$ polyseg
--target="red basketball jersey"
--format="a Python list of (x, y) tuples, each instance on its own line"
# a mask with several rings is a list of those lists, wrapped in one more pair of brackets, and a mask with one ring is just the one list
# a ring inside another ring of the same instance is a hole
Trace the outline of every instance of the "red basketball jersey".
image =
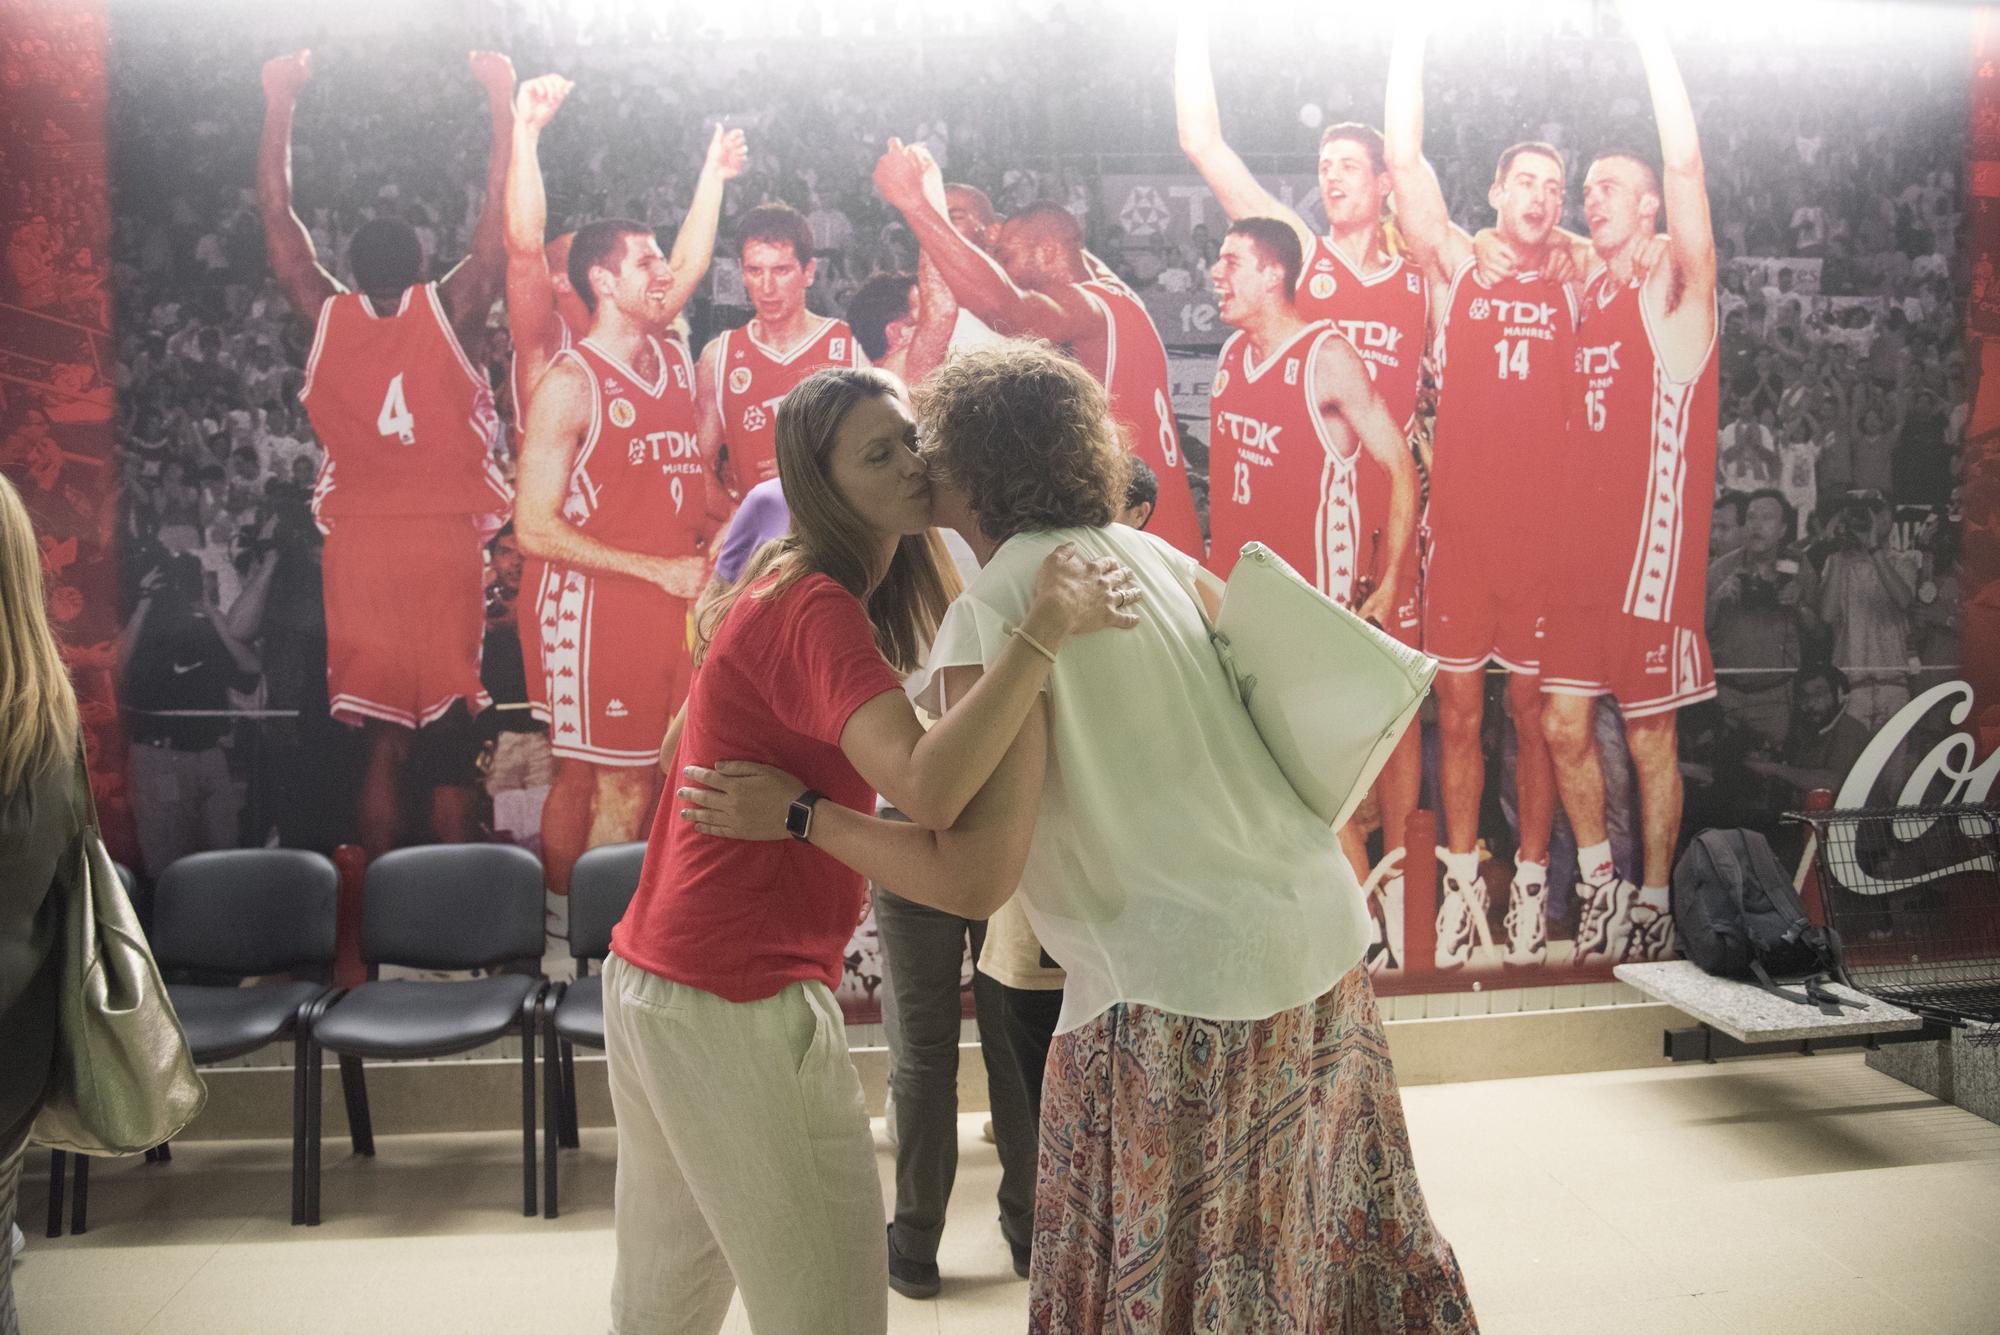
[(779, 353), (753, 335), (749, 326), (722, 332), (718, 390), (724, 438), (735, 486), (744, 490), (777, 476), (775, 453), (775, 421), (778, 404), (800, 382), (817, 371), (831, 367), (862, 366), (861, 349), (846, 322), (823, 316), (821, 326), (788, 354)]
[(1529, 272), (1486, 285), (1469, 259), (1453, 277), (1445, 316), (1437, 336), (1438, 401), (1427, 525), (1441, 540), (1464, 546), (1466, 535), (1479, 534), (1523, 550), (1547, 544), (1555, 470), (1562, 455), (1573, 376), (1575, 336), (1574, 301), (1564, 285)]
[(1308, 321), (1331, 321), (1360, 356), (1393, 419), (1408, 433), (1414, 424), (1428, 316), (1429, 287), (1416, 266), (1400, 254), (1375, 274), (1361, 275), (1327, 237), (1320, 236), (1306, 256), (1295, 296), (1298, 313)]
[[(1327, 340), (1342, 336), (1324, 322), (1307, 326), (1259, 367), (1250, 340), (1239, 331), (1223, 347), (1212, 393), (1210, 445), (1212, 568), (1225, 578), (1246, 541), (1262, 541), (1331, 598), (1351, 606), (1382, 579), (1390, 485), (1387, 471), (1361, 450), (1358, 441), (1327, 426), (1312, 387), (1312, 365)], [(1415, 552), (1412, 544), (1403, 574), (1405, 590), (1415, 588)]]
[(624, 550), (665, 557), (694, 555), (705, 514), (706, 476), (697, 445), (693, 366), (679, 341), (650, 340), (658, 366), (653, 379), (647, 380), (586, 337), (559, 357), (573, 359), (592, 377), (594, 392), (591, 424), (572, 465), (562, 512), (564, 520), (598, 540)]
[(1568, 548), (1580, 559), (1571, 562), (1586, 602), (1620, 606), (1627, 615), (1693, 627), (1702, 625), (1716, 460), (1719, 389), (1718, 361), (1713, 339), (1699, 369), (1688, 381), (1673, 381), (1663, 365), (1641, 290), (1643, 275), (1619, 284), (1601, 267), (1584, 287), (1575, 356), (1578, 402), (1571, 415), (1567, 472), (1574, 480), (1567, 533)]
[(494, 457), (500, 430), (490, 386), (463, 351), (445, 313), (435, 282), (407, 288), (393, 314), (377, 316), (359, 293), (341, 293), (323, 303), (300, 395), (325, 454), (313, 494), (313, 513), (324, 524), (341, 515), (472, 514), (498, 516), (508, 512), (513, 495)]
[(1139, 296), (1115, 279), (1103, 278), (1077, 284), (1104, 320), (1107, 328), (1105, 364), (1085, 366), (1107, 388), (1112, 416), (1129, 448), (1149, 465), (1158, 478), (1158, 499), (1147, 529), (1198, 561), (1204, 558), (1204, 543), (1180, 451), (1171, 396), (1171, 381), (1165, 347)]

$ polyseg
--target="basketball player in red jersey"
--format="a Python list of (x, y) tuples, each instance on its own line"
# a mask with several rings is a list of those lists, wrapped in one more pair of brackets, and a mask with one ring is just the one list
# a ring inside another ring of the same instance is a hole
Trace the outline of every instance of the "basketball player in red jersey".
[(1159, 505), (1148, 529), (1199, 561), (1205, 556), (1203, 539), (1180, 453), (1164, 347), (1139, 297), (1110, 275), (1094, 274), (1083, 249), (1081, 229), (1072, 215), (1054, 204), (1035, 204), (1001, 223), (991, 256), (963, 236), (950, 219), (937, 166), (925, 149), (892, 139), (873, 176), (880, 194), (903, 213), (924, 252), (939, 268), (960, 304), (1005, 337), (1040, 337), (1063, 347), (1108, 388), (1114, 418), (1127, 444), (1159, 475)]
[(516, 528), (522, 547), (546, 562), (542, 653), (555, 757), (592, 766), (595, 783), (586, 847), (636, 839), (653, 804), (660, 742), (685, 694), (691, 667), (686, 641), (687, 607), (704, 580), (706, 470), (696, 441), (693, 368), (682, 343), (659, 337), (672, 319), (673, 271), (649, 227), (633, 220), (601, 220), (578, 229), (569, 254), (570, 284), (593, 314), (588, 334), (556, 357), (532, 392), (519, 466)]
[[(1416, 600), (1419, 479), (1403, 425), (1392, 417), (1362, 361), (1334, 325), (1304, 320), (1293, 300), (1303, 256), (1295, 232), (1279, 219), (1245, 218), (1231, 224), (1210, 275), (1221, 318), (1238, 330), (1223, 347), (1211, 398), (1211, 565), (1225, 578), (1244, 542), (1261, 540), (1330, 596), (1414, 647), (1422, 633)], [(1401, 833), (1418, 802), (1421, 774), (1421, 741), (1412, 729), (1393, 753), (1380, 780), (1388, 862), (1400, 863)], [(1369, 905), (1376, 932), (1368, 963), (1379, 970), (1401, 959), (1401, 896), (1399, 891)], [(1351, 823), (1339, 833), (1358, 878), (1369, 876), (1365, 834)]]
[[(1659, 20), (1639, 5), (1622, 5), (1628, 33), (1638, 42), (1659, 129), (1663, 172), (1631, 153), (1604, 153), (1589, 166), (1583, 204), (1597, 263), (1583, 289), (1565, 473), (1572, 488), (1566, 507), (1564, 597), (1551, 606), (1543, 669), (1544, 723), (1564, 804), (1579, 843), (1579, 961), (1653, 960), (1672, 956), (1668, 885), (1682, 811), (1676, 711), (1717, 693), (1704, 624), (1707, 542), (1715, 475), (1718, 395), (1716, 256), (1696, 121)], [(1613, 867), (1606, 826), (1604, 780), (1591, 722), (1595, 696), (1610, 693), (1620, 707), (1638, 781), (1643, 833), (1643, 886), (1633, 887)], [(1668, 228), (1664, 249), (1652, 245), (1663, 204)]]
[[(1429, 311), (1429, 289), (1421, 270), (1392, 240), (1385, 209), (1392, 190), (1380, 131), (1352, 121), (1326, 127), (1321, 136), (1317, 174), (1329, 231), (1322, 236), (1262, 186), (1222, 136), (1210, 64), (1206, 18), (1192, 9), (1183, 16), (1176, 49), (1175, 96), (1181, 146), (1231, 219), (1270, 217), (1285, 221), (1297, 234), (1304, 258), (1295, 299), (1299, 316), (1308, 321), (1331, 320), (1364, 360), (1393, 418), (1409, 433), (1415, 431), (1418, 390)], [(1418, 590), (1406, 589), (1413, 611)], [(1400, 829), (1389, 842), (1400, 847)]]
[(805, 301), (817, 274), (810, 226), (799, 212), (784, 204), (765, 204), (748, 211), (737, 231), (743, 283), (755, 314), (746, 326), (716, 335), (703, 350), (698, 370), (699, 418), (704, 459), (722, 458), (720, 475), (737, 501), (753, 486), (776, 477), (775, 420), (777, 405), (793, 387), (815, 372), (830, 367), (865, 367), (869, 362), (845, 322), (809, 311)]
[[(1281, 219), (1295, 232), (1304, 257), (1294, 298), (1300, 319), (1331, 321), (1361, 356), (1378, 391), (1415, 453), (1420, 429), (1418, 403), (1422, 363), (1427, 349), (1430, 294), (1425, 276), (1389, 227), (1387, 205), (1392, 190), (1380, 130), (1353, 121), (1330, 125), (1321, 133), (1316, 174), (1328, 230), (1323, 236), (1263, 187), (1223, 137), (1210, 62), (1207, 16), (1191, 6), (1182, 14), (1175, 54), (1176, 119), (1182, 148), (1232, 220), (1258, 216)], [(1371, 967), (1400, 967), (1404, 896), (1405, 820), (1415, 809), (1421, 776), (1416, 749), (1407, 762), (1400, 749), (1379, 780), (1384, 855), (1372, 870), (1357, 866), (1371, 899), (1371, 915), (1388, 929), (1388, 939), (1370, 955)], [(1415, 578), (1400, 588), (1404, 602), (1383, 623), (1387, 628), (1421, 622), (1422, 592)], [(1359, 839), (1343, 831), (1343, 841), (1352, 853)], [(1420, 748), (1420, 739), (1406, 736), (1405, 747)]]
[(1551, 573), (1543, 544), (1561, 517), (1546, 495), (1564, 442), (1574, 358), (1574, 303), (1568, 288), (1541, 272), (1564, 204), (1564, 165), (1550, 145), (1518, 144), (1501, 155), (1488, 198), (1497, 215), (1499, 236), (1521, 260), (1521, 271), (1494, 282), (1477, 273), (1472, 237), (1451, 222), (1437, 177), (1423, 155), (1422, 27), (1412, 23), (1398, 32), (1392, 52), (1385, 111), (1386, 151), (1398, 224), (1430, 286), (1439, 385), (1429, 503), (1424, 646), (1443, 666), (1437, 679), (1446, 835), (1435, 965), (1443, 971), (1467, 965), (1475, 942), (1490, 943), (1486, 889), (1479, 870), (1478, 823), (1486, 767), (1481, 738), (1487, 665), (1495, 661), (1508, 672), (1507, 701), (1516, 736), (1519, 843), (1507, 917), (1509, 965), (1533, 965), (1545, 958), (1547, 846), (1554, 819), (1555, 783), (1543, 730), (1540, 679), (1545, 590)]
[[(594, 316), (569, 280), (567, 264), (574, 232), (545, 243), (547, 204), (538, 154), (540, 136), (575, 85), (557, 74), (524, 81), (516, 95), (512, 152), (506, 182), (507, 308), (514, 349), (514, 399), (523, 435), (533, 392), (551, 363), (590, 329)], [(624, 780), (600, 777), (601, 766), (590, 757), (574, 754), (555, 731), (542, 659), (543, 639), (557, 634), (560, 596), (566, 573), (529, 554), (517, 614), (531, 707), (539, 718), (551, 723), (554, 772), (541, 820), (542, 854), (551, 901), (551, 930), (566, 936), (566, 896), (573, 862), (593, 843), (593, 811), (600, 789)], [(747, 158), (742, 132), (714, 132), (685, 222), (674, 240), (665, 304), (669, 322), (678, 314), (709, 269), (725, 185), (742, 171)], [(712, 511), (715, 488), (704, 486)]]
[[(321, 266), (309, 234), (291, 206), (290, 131), (298, 92), (311, 76), (309, 51), (273, 58), (262, 67), (267, 106), (258, 166), (259, 200), (272, 270), (295, 312), (316, 324), (301, 395), (326, 456), (314, 489), (314, 513), (327, 533), (323, 562), (332, 717), (365, 730), (368, 754), (359, 807), (359, 839), (371, 857), (392, 848), (400, 819), (396, 788), (416, 735), (462, 698), (475, 712), (489, 703), (480, 682), (483, 605), (483, 538), (504, 521), (512, 495), (493, 458), (499, 430), (489, 383), (464, 350), (478, 339), (502, 281), (504, 258), (499, 202), (507, 160), (514, 76), (506, 56), (475, 51), (469, 65), (487, 93), (492, 128), (485, 197), (467, 258), (441, 280), (424, 283), (422, 250), (412, 226), (396, 218), (375, 218), (354, 234), (348, 256), (360, 292), (348, 292)], [(433, 791), (432, 831), (441, 839), (471, 839), (475, 827), (463, 787), (441, 786)]]

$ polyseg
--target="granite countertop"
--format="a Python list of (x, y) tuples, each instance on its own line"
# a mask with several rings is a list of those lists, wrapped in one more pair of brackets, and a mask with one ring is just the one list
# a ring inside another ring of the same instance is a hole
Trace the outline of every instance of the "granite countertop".
[[(1825, 1015), (1816, 1006), (1797, 1004), (1771, 995), (1757, 984), (1708, 975), (1690, 961), (1616, 965), (1615, 978), (1743, 1043), (1779, 1042), (1862, 1033), (1887, 1033), (1920, 1029), (1924, 1021), (1915, 1014), (1864, 995), (1837, 983), (1826, 987), (1832, 995), (1864, 1003), (1861, 1009), (1843, 1008), (1840, 1017)], [(1799, 989), (1780, 980), (1780, 987)]]

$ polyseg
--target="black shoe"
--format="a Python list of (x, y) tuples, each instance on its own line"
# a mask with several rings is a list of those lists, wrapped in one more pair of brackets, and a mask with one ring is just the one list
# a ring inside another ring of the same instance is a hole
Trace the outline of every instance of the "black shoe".
[(888, 1239), (888, 1284), (896, 1292), (910, 1299), (929, 1299), (937, 1296), (941, 1288), (941, 1280), (938, 1266), (933, 1262), (920, 1262), (901, 1256), (894, 1242), (893, 1223), (887, 1227)]
[(1010, 1242), (1014, 1269), (1018, 1277), (1025, 1279), (1030, 1277), (1032, 1251), (1031, 1244), (1016, 1244)]

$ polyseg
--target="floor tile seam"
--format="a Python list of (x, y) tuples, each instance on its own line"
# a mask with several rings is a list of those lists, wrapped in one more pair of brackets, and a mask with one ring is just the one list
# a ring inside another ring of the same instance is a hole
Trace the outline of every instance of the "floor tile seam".
[(181, 1283), (165, 1296), (158, 1307), (136, 1331), (134, 1335), (146, 1335), (156, 1327), (168, 1309), (193, 1282), (200, 1275), (210, 1267), (225, 1248), (234, 1244), (250, 1227), (254, 1221), (247, 1217), (238, 1222), (236, 1229), (225, 1239), (211, 1247), (207, 1256), (185, 1276)]

